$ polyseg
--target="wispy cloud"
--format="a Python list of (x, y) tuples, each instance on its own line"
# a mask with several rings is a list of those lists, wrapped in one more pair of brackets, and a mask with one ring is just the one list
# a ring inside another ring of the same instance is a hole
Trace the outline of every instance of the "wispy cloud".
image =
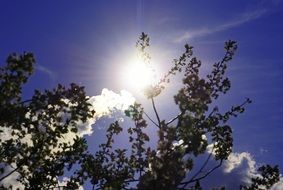
[(180, 19), (176, 17), (160, 17), (162, 18), (157, 18), (155, 21), (156, 24), (161, 25), (162, 25), (174, 22), (181, 20)]
[(42, 72), (46, 74), (53, 80), (55, 80), (55, 73), (49, 69), (41, 65), (37, 64), (36, 67), (37, 70)]
[(260, 9), (253, 11), (244, 13), (239, 16), (236, 19), (232, 20), (226, 22), (215, 26), (197, 29), (189, 31), (191, 30), (186, 31), (181, 35), (177, 37), (176, 37), (174, 41), (178, 43), (190, 39), (198, 37), (204, 36), (218, 32), (227, 30), (232, 28), (237, 27), (241, 25), (257, 19), (261, 17), (267, 13), (267, 9)]

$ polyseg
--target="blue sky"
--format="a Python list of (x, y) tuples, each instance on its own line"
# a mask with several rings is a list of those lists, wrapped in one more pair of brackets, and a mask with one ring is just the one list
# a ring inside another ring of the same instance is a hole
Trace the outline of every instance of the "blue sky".
[[(253, 103), (249, 105), (245, 114), (232, 121), (235, 140), (234, 151), (239, 152), (249, 152), (257, 163), (279, 164), (283, 172), (283, 101), (282, 97), (283, 73), (283, 0), (250, 0), (226, 1), (222, 0), (212, 1), (158, 0), (154, 1), (144, 0), (64, 1), (0, 1), (0, 57), (2, 65), (8, 54), (14, 52), (32, 51), (35, 55), (37, 62), (36, 73), (25, 88), (25, 97), (31, 96), (33, 89), (48, 89), (54, 87), (58, 83), (67, 84), (74, 82), (85, 86), (89, 96), (99, 95), (104, 87), (117, 92), (126, 88), (120, 78), (123, 66), (135, 49), (135, 43), (140, 33), (144, 32), (148, 33), (151, 39), (151, 55), (162, 72), (170, 67), (171, 61), (182, 53), (184, 44), (188, 43), (194, 47), (194, 52), (204, 63), (203, 73), (208, 72), (214, 62), (220, 59), (223, 54), (223, 45), (225, 41), (231, 39), (237, 41), (239, 46), (235, 59), (231, 63), (228, 73), (232, 81), (232, 90), (218, 101), (224, 107), (240, 103), (247, 97), (252, 99)], [(174, 93), (179, 83), (174, 81), (168, 91), (157, 101), (164, 118), (171, 116), (170, 107), (168, 101)], [(142, 103), (146, 100), (139, 95), (134, 94)]]

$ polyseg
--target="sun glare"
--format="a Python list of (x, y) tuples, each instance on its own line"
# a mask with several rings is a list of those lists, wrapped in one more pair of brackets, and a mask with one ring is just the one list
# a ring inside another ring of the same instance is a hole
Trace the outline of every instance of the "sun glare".
[(133, 59), (132, 59), (125, 65), (124, 69), (121, 74), (122, 74), (123, 78), (123, 83), (125, 84), (126, 88), (129, 88), (129, 90), (142, 91), (147, 87), (156, 83), (156, 70), (151, 66), (145, 63), (140, 59), (137, 57)]

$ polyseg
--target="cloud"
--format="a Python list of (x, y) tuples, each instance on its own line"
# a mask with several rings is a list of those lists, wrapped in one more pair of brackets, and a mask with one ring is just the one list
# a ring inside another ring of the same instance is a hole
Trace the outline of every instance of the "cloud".
[(175, 17), (161, 17), (157, 18), (155, 21), (154, 19), (155, 23), (155, 24), (160, 25), (162, 25), (175, 22), (181, 20), (179, 18)]
[[(62, 181), (59, 180), (58, 183), (59, 186), (62, 187), (66, 186), (68, 181), (70, 181), (70, 178), (64, 177)], [(79, 186), (78, 190), (84, 190), (83, 186)], [(53, 190), (59, 190), (63, 188), (61, 188), (56, 188)]]
[[(258, 166), (256, 162), (253, 158), (251, 154), (247, 152), (243, 152), (241, 153), (232, 153), (229, 157), (227, 161), (225, 161), (222, 170), (224, 173), (222, 174), (229, 174), (229, 175), (233, 180), (237, 181), (242, 182), (241, 184), (248, 184), (251, 182), (250, 179), (259, 175), (258, 171), (257, 170)], [(283, 188), (283, 178), (281, 177), (279, 182), (278, 182), (270, 189), (273, 190), (282, 190)], [(238, 189), (240, 183), (238, 183), (236, 187), (232, 187), (227, 189)]]
[(46, 74), (51, 78), (49, 79), (55, 80), (55, 73), (51, 70), (41, 65), (37, 64), (35, 68), (36, 68), (36, 70), (40, 71)]
[[(250, 177), (257, 175), (256, 168), (256, 163), (250, 153), (246, 152), (241, 152), (243, 153), (232, 153), (227, 160), (223, 162), (222, 166), (214, 171), (210, 176), (204, 179), (201, 183), (204, 188), (205, 189), (218, 188), (223, 186), (227, 189), (232, 190), (239, 190), (240, 185), (246, 184), (250, 182)], [(213, 161), (208, 164), (207, 169), (212, 168), (217, 164)]]
[[(24, 190), (25, 188), (25, 186), (20, 182), (18, 180), (20, 176), (21, 175), (17, 172), (15, 172), (11, 175), (10, 175), (6, 178), (2, 180), (0, 185), (4, 185), (2, 186), (5, 188), (10, 189), (11, 184), (12, 186), (11, 190)], [(14, 170), (14, 168), (8, 165), (1, 163), (0, 164), (1, 169), (3, 166), (4, 170), (4, 172), (1, 176), (0, 174), (0, 178), (7, 174), (13, 170)], [(66, 186), (68, 181), (71, 179), (66, 177), (65, 177), (61, 180), (63, 181), (59, 180), (58, 179), (58, 184), (61, 188), (54, 188), (54, 190), (58, 190), (62, 189), (63, 186)], [(79, 188), (76, 190), (84, 190), (83, 186), (79, 185)], [(0, 187), (1, 190), (1, 186)]]
[(78, 132), (79, 136), (90, 135), (93, 133), (92, 127), (93, 125), (96, 121), (104, 116), (109, 116), (118, 111), (122, 111), (123, 113), (127, 108), (128, 110), (129, 106), (134, 104), (135, 100), (135, 99), (132, 94), (125, 90), (121, 90), (120, 93), (116, 93), (108, 89), (104, 88), (101, 93), (100, 95), (94, 96), (89, 97), (89, 102), (94, 110), (95, 110), (95, 114), (93, 118), (89, 118), (86, 122), (82, 122), (82, 121), (77, 122)]
[(259, 150), (261, 155), (268, 153), (268, 150), (263, 148), (260, 148)]
[(272, 190), (282, 190), (283, 188), (283, 177), (281, 177), (279, 182), (274, 185), (273, 186), (271, 189)]
[(257, 174), (256, 167), (256, 163), (250, 153), (246, 152), (241, 152), (243, 153), (232, 153), (224, 163), (222, 169), (224, 173), (229, 174), (233, 174), (234, 172), (238, 172), (236, 173), (239, 174), (240, 180), (241, 181), (245, 183), (249, 183), (250, 182), (249, 179)]
[(103, 89), (101, 93), (101, 95), (90, 97), (90, 99), (89, 101), (92, 105), (96, 113), (95, 117), (98, 118), (102, 117), (103, 116), (108, 115), (117, 110), (124, 111), (131, 105), (135, 102), (135, 98), (128, 92), (124, 90), (121, 91), (120, 94), (116, 94), (116, 93), (112, 91), (107, 89)]
[[(76, 121), (76, 126), (74, 126), (78, 128), (78, 133), (74, 134), (71, 132), (64, 134), (61, 140), (65, 142), (72, 141), (76, 135), (82, 137), (86, 135), (91, 135), (93, 132), (92, 127), (95, 122), (99, 119), (104, 116), (109, 116), (118, 111), (124, 112), (127, 108), (128, 109), (130, 105), (134, 104), (135, 100), (131, 93), (121, 89), (120, 93), (116, 93), (112, 91), (107, 89), (103, 89), (100, 95), (94, 96), (89, 97), (88, 101), (92, 107), (89, 108), (95, 110), (95, 114), (93, 118), (88, 118), (88, 120), (84, 122), (80, 120)], [(66, 120), (70, 119), (71, 115), (68, 111), (70, 110), (70, 107), (77, 106), (80, 102), (72, 103), (67, 99), (61, 99), (67, 106), (64, 108), (66, 112), (59, 112), (57, 116), (62, 118), (62, 126)], [(17, 138), (16, 136), (12, 136), (13, 131), (18, 131), (17, 129), (13, 129), (7, 126), (0, 126), (1, 131), (0, 136), (1, 142)], [(39, 114), (44, 115), (45, 110), (40, 110), (36, 113), (32, 115), (29, 111), (25, 115), (26, 119), (31, 119), (32, 121), (36, 121)], [(31, 144), (31, 135), (27, 134), (20, 142)], [(43, 132), (47, 130), (41, 125), (37, 126), (31, 125), (28, 127), (36, 127)], [(59, 105), (48, 105), (47, 109), (60, 109)], [(55, 130), (55, 125), (57, 121), (50, 120), (50, 128)], [(22, 130), (26, 130), (26, 128), (23, 124)], [(54, 121), (54, 126), (52, 125)]]
[(207, 28), (202, 28), (195, 30), (191, 30), (186, 31), (181, 35), (177, 37), (176, 37), (174, 41), (178, 43), (181, 42), (194, 38), (199, 37), (205, 36), (211, 34), (218, 32), (224, 31), (229, 29), (237, 27), (241, 25), (257, 19), (261, 17), (267, 13), (267, 9), (259, 9), (254, 11), (253, 11), (242, 14), (237, 18), (233, 20), (228, 21), (225, 23), (217, 25), (212, 27)]
[[(240, 185), (246, 185), (251, 183), (250, 179), (253, 177), (259, 176), (257, 169), (260, 166), (256, 162), (253, 157), (250, 153), (246, 152), (237, 153), (231, 153), (227, 160), (224, 161), (221, 167), (213, 172), (208, 178), (203, 180), (202, 185), (204, 189), (208, 189), (225, 186), (226, 189), (233, 190), (239, 190)], [(273, 186), (271, 190), (279, 190), (283, 189), (283, 178), (281, 177), (280, 181)], [(210, 162), (207, 168), (211, 168), (215, 166), (215, 162)], [(212, 149), (211, 144), (208, 148), (208, 153), (210, 153)]]
[[(12, 187), (12, 190), (20, 190), (24, 189), (24, 187), (22, 183), (18, 181), (20, 174), (17, 172), (15, 172), (11, 175), (10, 175), (1, 181), (0, 186), (0, 188), (1, 190), (1, 186), (8, 189), (10, 185), (14, 185)], [(15, 169), (11, 167), (11, 166), (4, 163), (0, 163), (0, 168), (4, 168), (4, 171), (1, 175), (0, 173), (0, 178), (1, 178), (6, 175), (13, 170)]]

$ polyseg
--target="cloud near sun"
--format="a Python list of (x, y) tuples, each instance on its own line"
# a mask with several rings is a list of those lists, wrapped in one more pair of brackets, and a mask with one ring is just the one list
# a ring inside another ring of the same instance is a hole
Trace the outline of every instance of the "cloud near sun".
[[(95, 110), (95, 114), (94, 117), (89, 119), (85, 122), (83, 122), (79, 121), (77, 124), (79, 136), (90, 135), (93, 133), (92, 126), (98, 119), (104, 116), (108, 116), (112, 114), (113, 112), (118, 111), (125, 111), (130, 105), (134, 104), (135, 100), (135, 99), (132, 94), (124, 90), (121, 90), (119, 94), (112, 91), (108, 89), (104, 88), (101, 93), (100, 95), (92, 96), (89, 97), (89, 102), (94, 110)], [(69, 116), (65, 114), (65, 115), (61, 117), (69, 117)]]

